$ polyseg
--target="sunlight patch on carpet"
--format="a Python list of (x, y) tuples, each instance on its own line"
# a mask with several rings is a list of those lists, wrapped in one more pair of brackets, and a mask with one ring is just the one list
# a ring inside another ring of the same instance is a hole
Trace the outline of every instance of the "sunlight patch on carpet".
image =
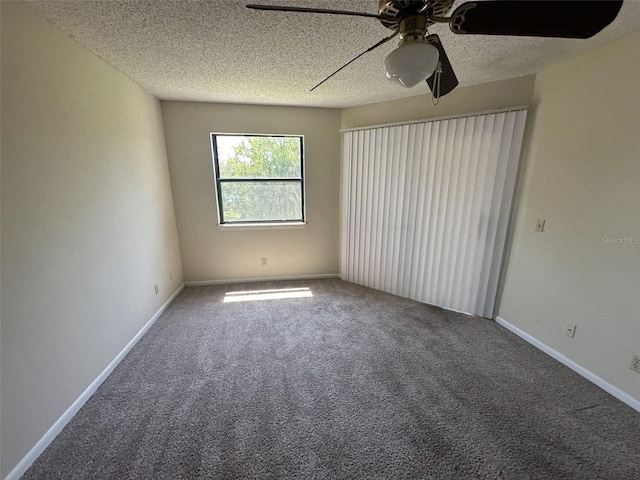
[(312, 293), (309, 288), (304, 287), (302, 288), (288, 288), (265, 290), (244, 291), (226, 292), (223, 302), (226, 303), (250, 301), (271, 300), (294, 298), (313, 297)]

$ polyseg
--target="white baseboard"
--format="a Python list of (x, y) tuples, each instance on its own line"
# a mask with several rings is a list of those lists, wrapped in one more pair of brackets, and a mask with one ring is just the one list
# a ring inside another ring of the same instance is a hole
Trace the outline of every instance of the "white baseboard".
[(640, 412), (640, 401), (631, 396), (625, 392), (610, 384), (590, 371), (571, 360), (565, 356), (523, 331), (508, 322), (501, 317), (497, 316), (495, 320), (497, 323), (509, 330), (548, 355), (555, 359), (615, 397), (635, 410)]
[(324, 279), (333, 278), (339, 278), (339, 274), (335, 273), (335, 274), (302, 275), (292, 276), (262, 277), (231, 279), (214, 280), (194, 281), (186, 281), (184, 286), (201, 286), (227, 284), (273, 281), (300, 280)]
[(183, 283), (160, 308), (114, 359), (49, 429), (27, 454), (5, 478), (5, 480), (18, 480), (49, 445), (87, 401), (97, 389), (127, 354), (150, 328), (176, 297), (183, 289), (185, 285)]

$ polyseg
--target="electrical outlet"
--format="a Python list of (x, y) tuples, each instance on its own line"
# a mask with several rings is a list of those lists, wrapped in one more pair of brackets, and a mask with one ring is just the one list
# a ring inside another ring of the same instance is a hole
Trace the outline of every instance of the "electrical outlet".
[(640, 374), (640, 355), (634, 355), (636, 354), (632, 355), (629, 367), (632, 370)]
[(538, 218), (535, 231), (540, 233), (544, 232), (545, 220), (546, 219)]
[(564, 329), (564, 334), (572, 338), (574, 337), (577, 326), (573, 324), (569, 323), (566, 323)]
[(158, 284), (154, 284), (154, 290), (156, 295), (160, 294), (159, 293), (159, 286)]
[(267, 265), (267, 259), (266, 257), (262, 257), (261, 260), (261, 264), (263, 265)]

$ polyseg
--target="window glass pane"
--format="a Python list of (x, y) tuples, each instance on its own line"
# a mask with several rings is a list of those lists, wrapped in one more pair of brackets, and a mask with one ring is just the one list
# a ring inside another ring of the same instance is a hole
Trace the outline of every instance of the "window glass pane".
[(217, 135), (216, 138), (220, 178), (301, 178), (301, 142), (299, 137), (238, 136), (224, 135)]
[(258, 182), (220, 182), (220, 188), (225, 222), (277, 221), (295, 220), (302, 221), (302, 187), (301, 182), (260, 181)]

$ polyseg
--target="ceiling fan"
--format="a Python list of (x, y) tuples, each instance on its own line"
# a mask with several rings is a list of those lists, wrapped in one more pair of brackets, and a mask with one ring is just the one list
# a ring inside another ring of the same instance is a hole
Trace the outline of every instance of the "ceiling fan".
[(399, 35), (400, 40), (398, 48), (390, 53), (385, 60), (386, 72), (389, 79), (408, 88), (426, 80), (435, 100), (451, 92), (459, 83), (438, 36), (427, 31), (434, 23), (447, 23), (454, 34), (470, 34), (549, 37), (584, 39), (594, 36), (615, 19), (622, 5), (623, 0), (493, 0), (462, 3), (448, 16), (455, 0), (379, 0), (378, 14), (360, 12), (301, 7), (266, 5), (245, 5), (250, 9), (288, 12), (299, 12), (367, 17), (377, 19), (394, 33), (375, 44), (351, 60), (313, 87), (312, 91), (359, 58)]

